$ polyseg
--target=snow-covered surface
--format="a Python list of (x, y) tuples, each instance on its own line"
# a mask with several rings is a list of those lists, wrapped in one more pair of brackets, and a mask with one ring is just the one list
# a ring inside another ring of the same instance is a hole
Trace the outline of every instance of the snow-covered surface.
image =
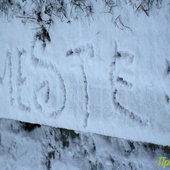
[[(160, 146), (148, 144), (147, 143), (135, 142), (116, 138), (97, 135), (89, 133), (78, 133), (76, 134), (72, 131), (68, 131), (63, 129), (59, 129), (51, 127), (42, 126), (31, 131), (24, 130), (23, 126), (24, 124), (17, 121), (11, 120), (0, 119), (0, 170), (29, 170), (33, 169), (40, 170), (109, 170), (134, 170), (138, 169), (143, 170), (158, 170), (163, 168), (158, 166), (159, 157), (164, 156), (170, 159), (170, 153), (165, 153), (169, 148), (164, 148)], [(168, 169), (168, 167), (164, 168)]]
[(43, 49), (41, 41), (35, 40), (35, 31), (38, 29), (36, 23), (28, 22), (25, 24), (21, 23), (21, 19), (16, 17), (9, 20), (1, 16), (0, 20), (0, 117), (19, 120), (76, 130), (86, 132), (91, 132), (116, 137), (165, 145), (170, 145), (170, 47), (170, 18), (168, 1), (163, 1), (160, 9), (154, 9), (150, 11), (149, 16), (144, 12), (137, 13), (130, 4), (120, 0), (119, 6), (116, 7), (113, 14), (105, 12), (106, 9), (102, 1), (93, 1), (94, 13), (89, 17), (80, 18), (62, 22), (56, 18), (51, 26), (49, 30), (51, 40)]

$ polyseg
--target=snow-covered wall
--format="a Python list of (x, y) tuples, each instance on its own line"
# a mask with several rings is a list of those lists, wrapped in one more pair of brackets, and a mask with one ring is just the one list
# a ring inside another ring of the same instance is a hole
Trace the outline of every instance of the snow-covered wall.
[(49, 15), (42, 14), (44, 7), (39, 8), (41, 13), (36, 13), (36, 17), (30, 16), (31, 6), (22, 4), (22, 13), (16, 13), (15, 17), (11, 19), (1, 16), (0, 23), (0, 117), (25, 121), (87, 132), (90, 132), (133, 140), (149, 142), (165, 145), (170, 145), (170, 34), (170, 17), (168, 1), (163, 1), (159, 9), (146, 10), (144, 5), (134, 5), (120, 0), (113, 12), (103, 1), (88, 1), (93, 8), (93, 11), (90, 16), (81, 16), (81, 10), (84, 11), (85, 7), (79, 9), (79, 15), (75, 16), (74, 10), (78, 9), (71, 5), (69, 18), (50, 16), (54, 23), (47, 25), (47, 21), (49, 21)]

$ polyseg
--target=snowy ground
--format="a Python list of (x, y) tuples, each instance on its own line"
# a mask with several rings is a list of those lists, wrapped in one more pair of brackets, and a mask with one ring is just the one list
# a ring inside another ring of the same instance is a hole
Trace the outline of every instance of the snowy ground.
[[(156, 170), (163, 169), (163, 167), (158, 166), (159, 156), (165, 156), (170, 160), (170, 147), (164, 147), (157, 145), (126, 140), (116, 138), (97, 135), (90, 133), (75, 133), (74, 131), (44, 126), (31, 128), (32, 126), (28, 124), (21, 123), (17, 121), (11, 120), (0, 119), (0, 170), (28, 170), (32, 169), (41, 170), (111, 170), (136, 170), (140, 169), (147, 170)], [(165, 169), (169, 169), (168, 165)]]
[[(87, 6), (83, 6), (83, 10), (74, 4), (68, 5), (73, 1), (64, 1), (67, 5), (67, 18), (62, 12), (55, 15), (49, 15), (47, 11), (51, 10), (50, 1), (42, 4), (38, 1), (34, 3), (25, 1), (19, 3), (16, 9), (11, 7), (12, 14), (9, 11), (7, 16), (1, 15), (0, 22), (0, 104), (0, 117), (42, 124), (85, 132), (89, 132), (132, 140), (148, 142), (165, 145), (170, 145), (170, 47), (170, 24), (169, 1), (164, 0), (160, 6), (147, 10), (145, 6), (137, 3), (133, 3), (122, 1), (115, 1), (116, 6), (111, 8), (103, 1), (87, 1)], [(88, 12), (89, 6), (93, 7), (93, 13)], [(47, 24), (52, 20), (54, 24)], [(13, 18), (10, 15), (15, 14)]]

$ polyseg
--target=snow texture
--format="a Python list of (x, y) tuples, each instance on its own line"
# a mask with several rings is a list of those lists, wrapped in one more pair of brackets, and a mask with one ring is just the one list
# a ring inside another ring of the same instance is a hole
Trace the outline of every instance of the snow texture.
[[(70, 17), (65, 17), (65, 13), (57, 13), (57, 16), (42, 14), (43, 9), (50, 11), (49, 4), (45, 7), (41, 4), (24, 1), (20, 3), (22, 11), (18, 12), (16, 8), (12, 8), (15, 15), (11, 19), (9, 11), (8, 16), (1, 15), (0, 22), (0, 117), (10, 119), (42, 124), (57, 127), (121, 138), (165, 145), (170, 145), (170, 50), (169, 46), (170, 42), (170, 17), (168, 1), (161, 2), (161, 7), (146, 10), (144, 5), (131, 4), (129, 1), (115, 1), (116, 5), (108, 6), (107, 1), (87, 1), (89, 7), (81, 9), (78, 3), (76, 7), (73, 1), (64, 1), (67, 5), (67, 13)], [(34, 11), (36, 4), (42, 13), (36, 13), (36, 19), (30, 11)], [(51, 18), (54, 22), (47, 27), (47, 23)], [(93, 12), (89, 14), (90, 6), (93, 7)], [(69, 8), (69, 3), (72, 3)]]
[[(0, 170), (28, 170), (32, 169), (41, 170), (111, 170), (135, 170), (139, 169), (144, 170), (160, 170), (164, 167), (158, 166), (159, 158), (160, 156), (164, 156), (170, 159), (170, 147), (164, 147), (152, 144), (146, 143), (136, 142), (105, 136), (98, 135), (89, 133), (75, 132), (70, 130), (63, 129), (59, 129), (51, 127), (26, 124), (22, 122), (11, 120), (0, 119)], [(164, 168), (167, 169), (168, 167)]]

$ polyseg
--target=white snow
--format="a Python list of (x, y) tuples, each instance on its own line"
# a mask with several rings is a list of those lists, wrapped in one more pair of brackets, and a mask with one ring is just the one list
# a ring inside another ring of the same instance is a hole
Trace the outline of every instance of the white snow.
[(34, 38), (36, 28), (36, 24), (32, 23), (22, 24), (19, 18), (14, 18), (8, 21), (1, 16), (0, 21), (0, 117), (53, 126), (117, 137), (138, 141), (142, 141), (165, 145), (170, 145), (170, 102), (168, 99), (170, 96), (170, 75), (168, 69), (168, 64), (170, 61), (170, 18), (168, 1), (163, 2), (161, 8), (152, 10), (148, 17), (144, 12), (136, 13), (130, 4), (123, 2), (119, 7), (115, 8), (114, 15), (105, 13), (104, 4), (98, 1), (93, 3), (95, 9), (92, 17), (76, 19), (72, 19), (70, 23), (60, 21), (56, 19), (49, 30), (51, 42), (46, 45), (45, 49), (42, 48), (42, 43)]
[[(0, 119), (0, 160), (1, 170), (26, 170), (30, 169), (43, 170), (85, 170), (89, 169), (106, 170), (121, 169), (125, 170), (138, 169), (144, 170), (149, 169), (149, 170), (162, 169), (162, 166), (158, 166), (159, 158), (161, 156), (165, 156), (169, 160), (168, 154), (164, 153), (165, 149), (160, 146), (150, 146), (149, 144), (145, 143), (129, 141), (117, 138), (109, 137), (88, 133), (84, 133), (80, 132), (79, 135), (74, 138), (71, 138), (70, 131), (58, 129), (57, 128), (42, 126), (31, 131), (26, 131), (18, 121), (10, 120)], [(70, 144), (66, 146), (62, 146), (64, 141)], [(168, 169), (168, 165), (167, 167), (164, 169)]]

